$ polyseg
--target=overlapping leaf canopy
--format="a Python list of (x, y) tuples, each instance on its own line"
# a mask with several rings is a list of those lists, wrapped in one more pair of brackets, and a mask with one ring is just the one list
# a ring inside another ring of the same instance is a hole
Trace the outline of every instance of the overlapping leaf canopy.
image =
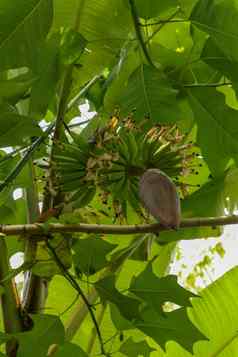
[[(60, 191), (64, 195), (53, 208), (64, 212), (56, 218), (64, 223), (80, 222), (101, 223), (124, 222), (137, 223), (146, 219), (137, 196), (138, 176), (147, 168), (158, 167), (170, 175), (179, 188), (183, 217), (222, 216), (225, 208), (232, 213), (237, 208), (238, 198), (237, 180), (238, 176), (238, 84), (238, 49), (238, 3), (234, 0), (174, 0), (164, 1), (114, 0), (19, 0), (12, 2), (2, 0), (0, 6), (0, 223), (26, 223), (32, 215), (32, 202), (29, 198), (29, 187), (39, 193), (37, 206), (50, 195), (53, 201)], [(112, 321), (118, 331), (133, 329), (136, 338), (143, 333), (152, 339), (160, 356), (165, 355), (157, 346), (168, 347), (166, 356), (190, 356), (182, 347), (198, 356), (226, 354), (225, 347), (232, 343), (234, 334), (227, 317), (222, 315), (221, 304), (215, 308), (228, 336), (214, 336), (204, 321), (210, 321), (211, 316), (203, 305), (200, 316), (195, 316), (203, 303), (195, 299), (195, 309), (190, 314), (198, 329), (191, 323), (186, 313), (189, 295), (178, 286), (174, 277), (159, 278), (145, 262), (148, 257), (148, 246), (137, 243), (129, 238), (122, 242), (120, 237), (108, 237), (110, 243), (95, 237), (70, 237), (62, 243), (60, 234), (53, 240), (53, 247), (68, 269), (72, 263), (78, 279), (84, 275), (88, 278), (109, 267), (115, 273), (114, 259), (117, 263), (129, 256), (132, 260), (129, 264), (140, 264), (141, 273), (134, 278), (135, 265), (121, 274), (127, 282), (128, 293), (118, 291), (114, 275), (97, 280), (96, 289), (102, 301), (110, 303)], [(52, 327), (52, 338), (44, 335), (45, 345), (35, 353), (37, 357), (44, 356), (50, 343), (64, 343), (61, 323), (50, 316), (45, 316), (45, 322), (36, 316), (35, 334), (17, 336), (21, 346), (19, 356), (27, 357), (30, 353), (27, 345), (31, 338), (36, 346), (44, 326), (57, 326), (58, 335)], [(213, 227), (161, 233), (159, 240), (163, 242), (220, 235), (220, 230)], [(36, 275), (51, 277), (60, 271), (43, 244), (38, 249), (38, 262), (32, 270)], [(215, 295), (223, 302), (229, 297), (224, 286), (229, 290), (236, 270), (208, 290), (204, 300), (210, 306)], [(71, 120), (80, 114), (77, 107), (87, 99), (91, 111), (95, 111), (95, 117), (82, 128), (72, 129)], [(139, 349), (144, 356), (153, 355), (152, 349), (143, 342), (133, 341), (128, 333), (128, 339), (116, 349), (126, 355)], [(85, 355), (82, 349), (67, 342), (54, 356)], [(42, 132), (56, 120), (56, 128), (62, 125), (61, 135), (54, 142)], [(171, 248), (156, 246), (154, 253), (166, 258), (158, 263), (165, 267), (169, 264)], [(10, 255), (22, 249), (24, 243), (15, 237), (7, 242)], [(168, 301), (183, 307), (168, 313), (163, 313), (163, 303)], [(28, 189), (26, 197), (14, 200), (13, 192), (18, 187)], [(194, 342), (204, 338), (203, 334), (215, 339), (211, 342), (203, 341), (193, 347)], [(56, 305), (50, 292), (49, 304), (58, 309)], [(45, 190), (45, 179), (54, 177)], [(181, 347), (169, 342), (174, 339)], [(75, 244), (65, 243), (75, 239)], [(69, 287), (64, 290), (71, 294)]]

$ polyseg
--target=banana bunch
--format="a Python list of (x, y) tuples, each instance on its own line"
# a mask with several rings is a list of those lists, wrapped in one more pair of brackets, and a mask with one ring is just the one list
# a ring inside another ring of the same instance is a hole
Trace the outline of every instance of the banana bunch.
[(97, 192), (103, 197), (110, 195), (112, 206), (121, 207), (121, 214), (126, 218), (128, 205), (134, 209), (138, 214), (142, 214), (138, 187), (139, 183), (139, 179), (147, 169), (155, 168), (161, 170), (173, 180), (182, 174), (186, 159), (186, 146), (183, 142), (183, 138), (172, 132), (176, 129), (169, 127), (153, 127), (146, 131), (144, 125), (138, 126), (127, 121), (119, 121), (114, 118), (113, 125), (111, 123), (98, 133), (94, 134), (94, 140), (84, 141), (80, 137), (72, 143), (60, 144), (57, 154), (55, 156), (55, 169), (57, 173), (58, 181), (62, 191), (66, 192), (70, 192), (70, 199), (77, 208), (84, 207), (89, 204)]

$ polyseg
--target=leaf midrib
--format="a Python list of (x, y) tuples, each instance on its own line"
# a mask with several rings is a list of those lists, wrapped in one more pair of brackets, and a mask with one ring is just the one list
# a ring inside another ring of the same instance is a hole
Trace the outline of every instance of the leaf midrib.
[(19, 28), (26, 23), (28, 19), (37, 9), (41, 4), (41, 3), (46, 0), (39, 0), (39, 1), (35, 7), (27, 14), (20, 23), (18, 23), (14, 30), (6, 37), (0, 45), (0, 51), (4, 46), (11, 38), (12, 37), (16, 34)]

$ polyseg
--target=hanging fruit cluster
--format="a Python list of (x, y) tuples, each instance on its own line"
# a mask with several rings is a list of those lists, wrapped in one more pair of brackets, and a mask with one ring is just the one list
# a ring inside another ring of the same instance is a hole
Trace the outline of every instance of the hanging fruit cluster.
[(95, 131), (93, 137), (86, 141), (82, 135), (74, 136), (75, 140), (71, 143), (61, 143), (58, 147), (57, 153), (55, 156), (55, 166), (59, 185), (61, 190), (69, 193), (70, 200), (76, 208), (85, 207), (92, 200), (97, 192), (103, 202), (110, 202), (117, 216), (127, 217), (127, 213), (128, 205), (141, 215), (142, 213), (140, 201), (138, 195), (138, 184), (140, 176), (149, 168), (158, 168), (171, 178), (175, 182), (185, 173), (189, 163), (189, 156), (188, 151), (192, 144), (184, 144), (184, 136), (180, 134), (176, 126), (162, 126), (160, 125), (149, 127), (148, 123), (149, 119), (144, 119), (140, 124), (136, 124), (132, 116), (122, 120), (117, 114), (110, 119), (108, 125)]

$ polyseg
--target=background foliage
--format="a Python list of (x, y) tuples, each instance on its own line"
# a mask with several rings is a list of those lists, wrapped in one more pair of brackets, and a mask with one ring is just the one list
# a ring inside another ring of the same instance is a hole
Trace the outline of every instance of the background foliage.
[[(3, 345), (14, 337), (20, 344), (16, 356), (27, 357), (33, 353), (37, 356), (86, 356), (99, 354), (121, 356), (236, 356), (237, 269), (232, 270), (202, 292), (200, 298), (178, 285), (176, 277), (168, 274), (176, 241), (220, 236), (222, 230), (217, 227), (199, 227), (161, 232), (158, 238), (152, 234), (131, 236), (83, 234), (57, 234), (49, 236), (46, 222), (106, 224), (138, 224), (152, 221), (142, 207), (138, 197), (138, 179), (147, 168), (157, 167), (173, 179), (180, 195), (183, 218), (221, 216), (226, 212), (232, 214), (237, 207), (238, 121), (237, 91), (238, 75), (237, 29), (238, 5), (237, 0), (170, 0), (165, 2), (149, 0), (90, 0), (18, 0), (13, 3), (0, 0), (0, 224), (19, 224), (45, 222), (45, 230), (38, 245), (29, 236), (0, 238), (6, 242), (8, 258), (20, 251), (24, 252), (25, 262), (17, 272), (30, 270), (31, 275), (47, 282), (49, 293), (43, 310), (22, 305), (21, 315), (32, 322), (22, 329), (1, 332), (0, 340)], [(87, 101), (95, 116), (84, 123), (73, 124), (72, 119), (80, 115), (80, 106)], [(7, 291), (6, 284), (17, 273), (10, 269), (7, 274), (0, 269), (2, 302)], [(23, 196), (16, 200), (13, 194), (17, 188), (22, 188)], [(23, 285), (25, 292), (28, 281), (26, 273)], [(36, 290), (37, 300), (41, 292)], [(3, 313), (7, 309), (3, 302)]]

